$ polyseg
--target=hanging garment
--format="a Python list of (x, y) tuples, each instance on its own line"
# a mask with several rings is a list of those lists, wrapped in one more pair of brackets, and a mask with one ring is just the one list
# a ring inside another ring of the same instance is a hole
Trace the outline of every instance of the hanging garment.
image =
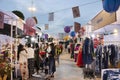
[(108, 78), (108, 71), (104, 71), (103, 74), (103, 79), (101, 80), (107, 80)]
[(86, 64), (91, 64), (93, 60), (93, 58), (92, 54), (94, 53), (93, 44), (92, 40), (88, 38), (86, 38), (83, 45), (83, 53), (82, 51), (83, 59), (83, 63)]
[(108, 53), (109, 53), (107, 49), (107, 46), (104, 46), (103, 49), (103, 60), (102, 58), (103, 67), (101, 67), (105, 69), (108, 68)]
[(77, 57), (79, 52), (79, 47), (77, 43), (75, 46), (74, 52), (74, 56), (75, 62), (77, 61)]
[(120, 68), (120, 45), (118, 48), (118, 56), (117, 57), (118, 61), (117, 68)]
[(82, 53), (82, 49), (81, 49), (78, 54), (77, 59), (77, 65), (78, 67), (82, 67), (83, 66)]
[(96, 53), (96, 66), (95, 70), (96, 74), (100, 74), (101, 73), (102, 63), (102, 58), (101, 60), (102, 56), (102, 45), (99, 45), (96, 50), (95, 55)]
[(115, 45), (111, 45), (110, 47), (111, 51), (111, 55), (109, 56), (110, 60), (110, 63), (112, 67), (115, 67), (115, 56), (116, 54), (115, 49)]

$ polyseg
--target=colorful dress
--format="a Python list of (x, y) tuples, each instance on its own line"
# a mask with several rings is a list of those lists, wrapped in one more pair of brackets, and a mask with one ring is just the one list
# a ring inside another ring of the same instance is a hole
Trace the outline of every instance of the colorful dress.
[(28, 58), (28, 52), (27, 54), (25, 50), (22, 50), (20, 53), (19, 61), (20, 65), (20, 70), (22, 78), (22, 80), (27, 80), (29, 75), (28, 72), (28, 65), (27, 58), (28, 60), (27, 56)]
[(82, 67), (83, 66), (82, 53), (82, 48), (81, 48), (78, 54), (77, 59), (77, 65), (78, 67)]

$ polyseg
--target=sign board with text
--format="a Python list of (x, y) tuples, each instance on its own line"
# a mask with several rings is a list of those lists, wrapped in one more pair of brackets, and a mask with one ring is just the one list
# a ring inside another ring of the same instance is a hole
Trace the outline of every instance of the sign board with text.
[(93, 29), (93, 31), (101, 28), (112, 23), (116, 21), (116, 13), (115, 12), (113, 13), (109, 13), (103, 10), (91, 20), (91, 24), (93, 27), (92, 31)]

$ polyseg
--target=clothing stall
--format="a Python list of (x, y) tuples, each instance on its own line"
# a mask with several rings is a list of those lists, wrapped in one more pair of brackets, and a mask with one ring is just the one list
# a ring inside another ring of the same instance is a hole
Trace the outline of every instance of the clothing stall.
[[(120, 57), (120, 34), (119, 36), (120, 32), (120, 16), (119, 18), (120, 9), (116, 12), (116, 16), (114, 13), (114, 18), (113, 16), (110, 20), (114, 20), (116, 21), (109, 22), (109, 20), (107, 20), (105, 21), (109, 23), (107, 23), (107, 26), (104, 22), (104, 17), (103, 19), (103, 22), (101, 21), (101, 24), (99, 23), (95, 25), (94, 25), (96, 28), (97, 29), (92, 32), (95, 36), (94, 38), (98, 39), (99, 40), (99, 44), (95, 49), (95, 56), (96, 60), (95, 67), (95, 75), (97, 76), (101, 75), (100, 76), (104, 73), (100, 73), (103, 71), (101, 70), (108, 69), (112, 69), (110, 68), (116, 69), (120, 68), (120, 59), (119, 61)], [(97, 18), (99, 21), (99, 19), (100, 18), (96, 17), (95, 18), (97, 22)], [(100, 37), (102, 34), (102, 40), (101, 42)], [(99, 28), (95, 26), (100, 25), (98, 26), (102, 28)], [(104, 25), (106, 26), (100, 26), (103, 25), (103, 23), (105, 24)], [(93, 21), (95, 22), (94, 19)], [(99, 17), (101, 17), (100, 15)]]
[[(1, 48), (0, 50), (0, 54), (5, 51), (9, 51), (7, 54), (10, 56), (6, 56), (9, 60), (9, 64), (11, 65), (11, 75), (10, 73), (11, 77), (11, 80), (13, 80), (13, 71), (12, 69), (16, 66), (17, 62), (17, 56), (16, 58), (17, 54), (17, 37), (19, 33), (23, 30), (23, 27), (24, 21), (22, 20), (14, 14), (12, 12), (8, 12), (0, 10), (0, 15), (2, 16), (1, 21), (2, 26), (1, 24), (0, 26), (0, 34), (2, 37), (0, 41)], [(6, 55), (6, 53), (3, 53), (4, 54), (2, 55)], [(15, 69), (16, 74), (17, 76), (17, 73)], [(11, 58), (9, 59), (8, 57), (9, 57)]]

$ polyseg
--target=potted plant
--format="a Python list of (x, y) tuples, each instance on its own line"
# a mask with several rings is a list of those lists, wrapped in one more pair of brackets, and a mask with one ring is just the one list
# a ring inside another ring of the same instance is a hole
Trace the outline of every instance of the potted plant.
[(8, 58), (4, 59), (0, 58), (0, 79), (5, 80), (8, 78), (6, 77), (10, 77), (11, 72), (12, 68), (11, 67), (10, 60), (6, 59)]

